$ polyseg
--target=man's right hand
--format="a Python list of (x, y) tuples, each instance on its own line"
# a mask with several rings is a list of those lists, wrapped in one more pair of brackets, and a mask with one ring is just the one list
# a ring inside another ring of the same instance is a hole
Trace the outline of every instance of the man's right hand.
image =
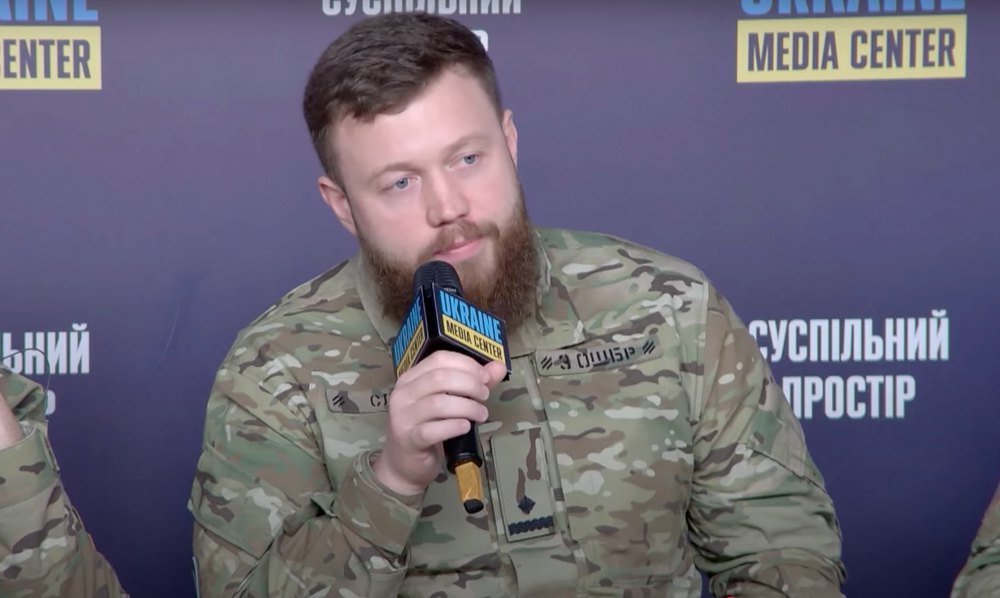
[(491, 362), (484, 366), (467, 356), (450, 351), (437, 351), (402, 374), (389, 397), (387, 435), (381, 454), (373, 464), (374, 473), (381, 483), (400, 494), (413, 495), (422, 493), (441, 471), (443, 458), (442, 441), (466, 433), (470, 428), (470, 421), (481, 423), (487, 420), (488, 410), (483, 403), (488, 399), (490, 391), (507, 373), (503, 363)]

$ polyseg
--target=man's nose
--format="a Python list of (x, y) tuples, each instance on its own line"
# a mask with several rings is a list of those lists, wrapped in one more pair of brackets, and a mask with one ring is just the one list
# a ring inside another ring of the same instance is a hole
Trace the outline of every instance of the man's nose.
[(445, 226), (467, 216), (469, 212), (469, 204), (460, 186), (450, 179), (446, 173), (439, 173), (429, 178), (425, 187), (428, 223), (434, 227)]

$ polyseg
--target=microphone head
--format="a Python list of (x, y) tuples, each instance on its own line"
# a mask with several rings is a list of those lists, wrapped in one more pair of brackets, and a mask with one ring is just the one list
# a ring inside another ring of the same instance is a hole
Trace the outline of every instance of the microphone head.
[(457, 272), (452, 265), (444, 261), (434, 260), (421, 265), (416, 271), (414, 275), (414, 294), (422, 287), (430, 288), (431, 283), (436, 283), (441, 287), (450, 292), (461, 297), (463, 294), (462, 286)]

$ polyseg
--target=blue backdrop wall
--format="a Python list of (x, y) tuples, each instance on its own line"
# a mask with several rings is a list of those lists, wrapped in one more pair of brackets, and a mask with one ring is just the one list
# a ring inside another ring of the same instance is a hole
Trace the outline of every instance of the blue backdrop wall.
[[(1000, 4), (984, 0), (921, 2), (652, 1), (437, 1), (397, 3), (448, 12), (483, 33), (521, 133), (520, 171), (536, 223), (611, 232), (689, 260), (706, 271), (750, 326), (798, 413), (843, 524), (849, 596), (944, 596), (962, 563), (1000, 471), (995, 340), (1000, 332), (997, 207), (1000, 73)], [(128, 590), (138, 596), (193, 596), (188, 498), (213, 372), (239, 330), (285, 291), (354, 253), (354, 243), (320, 201), (314, 185), (319, 171), (300, 114), (300, 94), (309, 68), (326, 44), (366, 13), (393, 9), (389, 1), (254, 0), (205, 3), (78, 0), (71, 2), (0, 2), (0, 253), (5, 268), (0, 296), (0, 347), (6, 364), (48, 385), (53, 399), (51, 432), (67, 489)], [(68, 38), (49, 58), (26, 55), (22, 40)], [(498, 14), (468, 14), (472, 5)]]

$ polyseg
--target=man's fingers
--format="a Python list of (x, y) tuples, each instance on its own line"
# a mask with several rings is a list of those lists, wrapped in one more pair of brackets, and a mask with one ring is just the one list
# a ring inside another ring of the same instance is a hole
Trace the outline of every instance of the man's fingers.
[(479, 370), (483, 367), (471, 357), (454, 351), (437, 351), (416, 364), (399, 377), (397, 384), (404, 384), (432, 370), (441, 368), (465, 371), (474, 376), (482, 376)]
[(471, 427), (471, 422), (467, 419), (446, 419), (427, 422), (414, 428), (411, 433), (411, 440), (416, 448), (423, 450), (433, 447), (446, 440), (468, 432)]
[(470, 398), (479, 401), (485, 401), (489, 395), (489, 389), (484, 383), (478, 372), (470, 374), (470, 372), (451, 369), (440, 368), (431, 370), (411, 380), (406, 387), (406, 393), (415, 398), (424, 397), (437, 394), (446, 394)]
[(485, 383), (491, 388), (492, 388), (502, 380), (507, 375), (506, 364), (496, 361), (491, 361), (482, 367), (487, 374), (488, 378)]
[(464, 397), (447, 394), (436, 394), (423, 398), (410, 413), (411, 421), (415, 424), (434, 420), (457, 419), (467, 419), (479, 422), (485, 421), (488, 416), (488, 410), (484, 405)]

